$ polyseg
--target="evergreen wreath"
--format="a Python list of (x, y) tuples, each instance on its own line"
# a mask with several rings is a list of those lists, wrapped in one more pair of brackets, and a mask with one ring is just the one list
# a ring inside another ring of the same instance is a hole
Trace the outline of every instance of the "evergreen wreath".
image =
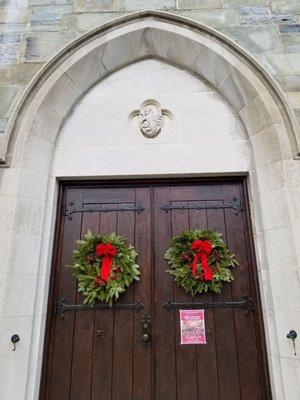
[(137, 254), (134, 248), (125, 244), (125, 238), (114, 233), (106, 235), (94, 234), (89, 230), (83, 240), (77, 241), (77, 247), (73, 252), (74, 264), (70, 267), (74, 269), (74, 276), (78, 282), (77, 290), (83, 294), (84, 298), (84, 304), (93, 304), (99, 301), (104, 301), (108, 303), (112, 306), (113, 301), (118, 299), (120, 295), (131, 285), (134, 280), (138, 281), (140, 273), (139, 268), (135, 261)]
[(177, 235), (172, 238), (171, 245), (165, 254), (165, 257), (171, 269), (166, 271), (175, 277), (175, 282), (187, 292), (194, 296), (198, 293), (205, 293), (209, 292), (220, 293), (223, 287), (223, 282), (230, 282), (234, 280), (231, 268), (238, 264), (234, 257), (227, 248), (222, 238), (222, 234), (211, 230), (186, 230)]

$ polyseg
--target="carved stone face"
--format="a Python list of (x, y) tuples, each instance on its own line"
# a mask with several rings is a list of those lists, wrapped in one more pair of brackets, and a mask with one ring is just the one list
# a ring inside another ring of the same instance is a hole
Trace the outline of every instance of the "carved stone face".
[(152, 138), (158, 135), (162, 127), (163, 118), (161, 110), (159, 106), (155, 104), (147, 104), (142, 107), (142, 108), (139, 115), (140, 127), (141, 130), (145, 137)]

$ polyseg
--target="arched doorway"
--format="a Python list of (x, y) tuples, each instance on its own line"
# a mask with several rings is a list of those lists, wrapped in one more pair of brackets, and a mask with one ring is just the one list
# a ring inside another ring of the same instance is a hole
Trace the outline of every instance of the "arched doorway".
[[(6, 141), (8, 151), (5, 159), (10, 168), (4, 174), (7, 178), (14, 177), (17, 195), (13, 205), (12, 221), (17, 223), (20, 208), (26, 209), (31, 220), (30, 234), (39, 238), (35, 250), (30, 253), (30, 261), (39, 266), (32, 274), (30, 282), (33, 289), (28, 296), (30, 300), (22, 312), (35, 314), (33, 320), (28, 322), (29, 329), (25, 336), (33, 339), (26, 353), (28, 377), (27, 381), (23, 378), (22, 388), (27, 387), (27, 396), (31, 399), (33, 389), (37, 391), (40, 373), (41, 349), (39, 345), (43, 342), (44, 315), (50, 269), (49, 260), (52, 249), (53, 232), (54, 228), (53, 217), (56, 207), (57, 178), (106, 178), (114, 173), (108, 171), (103, 175), (99, 170), (82, 173), (84, 167), (73, 175), (66, 172), (59, 176), (52, 176), (50, 170), (53, 150), (62, 124), (72, 110), (73, 106), (95, 82), (113, 72), (135, 61), (151, 57), (161, 59), (186, 69), (212, 85), (228, 100), (244, 123), (255, 161), (249, 169), (238, 172), (249, 173), (248, 183), (251, 199), (252, 221), (254, 226), (258, 268), (260, 272), (260, 280), (263, 297), (263, 305), (273, 392), (280, 396), (283, 391), (281, 370), (283, 366), (277, 351), (281, 339), (282, 333), (277, 332), (282, 320), (273, 310), (277, 300), (270, 288), (269, 261), (274, 260), (271, 244), (275, 235), (292, 235), (291, 212), (280, 162), (297, 155), (297, 129), (292, 115), (284, 103), (279, 92), (253, 62), (248, 57), (210, 29), (191, 23), (187, 20), (165, 14), (144, 13), (137, 16), (130, 16), (100, 30), (92, 32), (75, 42), (71, 50), (62, 53), (46, 67), (32, 86), (30, 92), (20, 105), (11, 124), (12, 135)], [(198, 169), (195, 173), (199, 176), (210, 173), (214, 175), (229, 174), (229, 170)], [(11, 282), (16, 285), (18, 281), (17, 277), (7, 276), (7, 292), (11, 287)], [(295, 253), (293, 240), (286, 245), (286, 252)], [(20, 185), (26, 181), (34, 184), (28, 197), (28, 185)], [(130, 177), (148, 173), (139, 171), (129, 173)], [(188, 175), (190, 170), (177, 172), (178, 175)], [(11, 249), (15, 240), (13, 234), (10, 240)], [(22, 234), (27, 234), (25, 223)]]

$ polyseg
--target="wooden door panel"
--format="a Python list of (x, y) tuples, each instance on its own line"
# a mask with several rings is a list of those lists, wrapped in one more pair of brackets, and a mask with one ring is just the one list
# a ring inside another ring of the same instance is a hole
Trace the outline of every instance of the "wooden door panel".
[[(52, 282), (54, 302), (64, 297), (69, 304), (82, 304), (83, 298), (76, 290), (76, 283), (71, 270), (64, 266), (72, 263), (72, 252), (75, 240), (82, 238), (89, 228), (94, 233), (107, 234), (113, 232), (123, 235), (136, 247), (141, 273), (141, 281), (133, 284), (118, 301), (125, 304), (140, 301), (146, 306), (141, 313), (130, 309), (65, 312), (64, 320), (54, 316), (50, 317), (49, 341), (47, 349), (48, 360), (45, 364), (45, 384), (41, 400), (187, 400), (264, 400), (268, 399), (263, 364), (264, 351), (262, 344), (259, 310), (246, 316), (244, 309), (205, 309), (206, 345), (180, 345), (179, 309), (167, 311), (160, 305), (169, 299), (175, 302), (237, 301), (247, 294), (255, 299), (258, 293), (249, 242), (249, 229), (245, 212), (237, 213), (232, 209), (218, 207), (231, 202), (237, 196), (245, 204), (243, 184), (239, 182), (171, 185), (149, 184), (123, 187), (103, 186), (66, 187), (63, 201), (74, 203), (72, 207), (79, 210), (72, 214), (72, 220), (67, 216), (62, 218), (57, 238), (57, 248)], [(225, 286), (221, 294), (201, 294), (193, 298), (175, 284), (172, 276), (165, 272), (168, 267), (163, 255), (170, 245), (172, 236), (179, 234), (183, 229), (214, 229), (221, 232), (226, 243), (241, 265), (234, 270), (235, 281)], [(149, 347), (142, 344), (141, 331), (142, 318), (146, 313), (150, 315), (152, 323), (152, 342)], [(127, 211), (121, 210), (136, 203), (144, 207), (142, 212)], [(178, 208), (167, 212), (163, 208), (164, 203)], [(103, 212), (104, 207), (114, 211)], [(195, 210), (194, 206), (206, 207)]]

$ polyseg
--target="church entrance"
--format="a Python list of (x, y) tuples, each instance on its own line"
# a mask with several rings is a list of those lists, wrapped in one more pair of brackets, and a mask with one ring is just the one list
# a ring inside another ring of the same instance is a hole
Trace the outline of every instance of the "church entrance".
[[(270, 399), (263, 329), (256, 270), (254, 261), (244, 180), (203, 181), (189, 180), (146, 182), (123, 182), (119, 184), (63, 184), (61, 189), (52, 272), (42, 384), (40, 398), (44, 400), (192, 400), (257, 400)], [(136, 247), (141, 273), (141, 280), (132, 285), (113, 308), (81, 309), (82, 296), (77, 293), (75, 280), (70, 269), (65, 266), (72, 264), (72, 253), (75, 241), (83, 237), (89, 229), (95, 233), (117, 233), (126, 237), (128, 242)], [(221, 294), (201, 294), (193, 298), (175, 284), (173, 278), (165, 270), (169, 268), (163, 256), (170, 245), (171, 238), (184, 229), (214, 229), (222, 233), (224, 240), (240, 264), (234, 270), (234, 282), (225, 285)], [(180, 345), (180, 309), (204, 309), (206, 344)]]

